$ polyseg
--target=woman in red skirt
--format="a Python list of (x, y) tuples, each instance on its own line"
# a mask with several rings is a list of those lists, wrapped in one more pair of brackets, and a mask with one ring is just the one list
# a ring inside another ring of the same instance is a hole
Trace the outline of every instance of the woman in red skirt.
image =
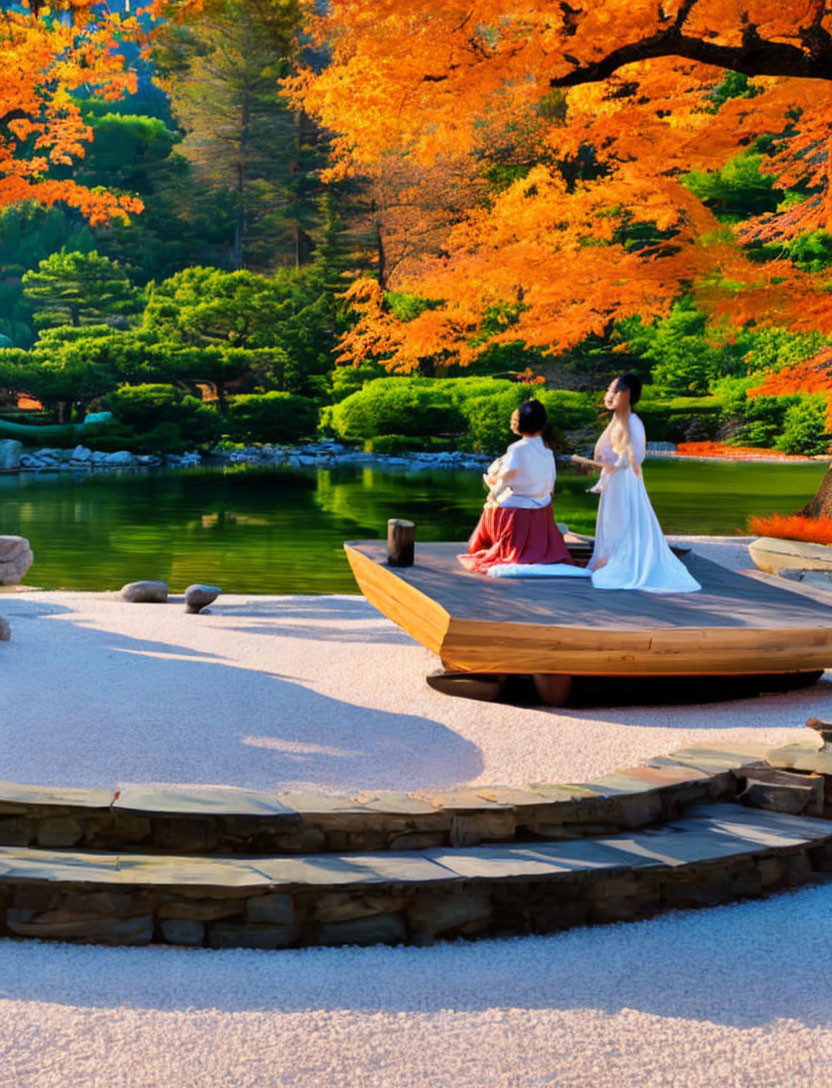
[(458, 558), (470, 570), (483, 573), (495, 565), (508, 563), (535, 564), (573, 563), (553, 516), (552, 499), (556, 475), (554, 456), (541, 437), (547, 421), (545, 408), (538, 400), (527, 400), (511, 417), (511, 431), (521, 436), (518, 441), (509, 446), (505, 454), (492, 464), (484, 478), (489, 494), (478, 524), (468, 543), (468, 553)]

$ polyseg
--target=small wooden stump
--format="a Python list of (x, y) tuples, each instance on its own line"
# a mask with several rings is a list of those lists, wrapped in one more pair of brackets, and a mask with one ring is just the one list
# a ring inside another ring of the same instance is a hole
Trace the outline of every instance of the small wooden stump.
[(387, 543), (388, 547), (388, 565), (395, 567), (408, 567), (413, 565), (415, 548), (415, 524), (410, 521), (399, 519), (389, 519)]

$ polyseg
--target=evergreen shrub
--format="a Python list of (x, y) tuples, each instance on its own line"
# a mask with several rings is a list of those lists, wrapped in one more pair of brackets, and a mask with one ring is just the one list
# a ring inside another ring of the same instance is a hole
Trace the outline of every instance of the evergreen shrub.
[(228, 413), (228, 433), (233, 440), (245, 442), (264, 443), (272, 442), (289, 443), (312, 436), (316, 430), (317, 414), (315, 403), (310, 398), (286, 392), (271, 391), (263, 394), (246, 394), (235, 396), (230, 403)]
[(826, 417), (826, 397), (821, 393), (801, 396), (786, 409), (782, 432), (775, 441), (774, 448), (790, 454), (802, 454), (810, 456), (827, 453), (830, 447), (830, 434), (827, 428)]
[(394, 456), (414, 452), (441, 452), (453, 449), (457, 443), (451, 438), (433, 437), (429, 436), (423, 437), (398, 434), (376, 436), (363, 442), (363, 452)]
[(677, 397), (666, 399), (654, 399), (647, 391), (635, 410), (644, 423), (648, 441), (680, 443), (690, 441), (706, 441), (715, 439), (719, 434), (723, 416), (723, 404), (717, 396), (699, 397)]
[(323, 409), (322, 426), (343, 440), (361, 442), (373, 452), (396, 452), (447, 448), (452, 445), (478, 452), (498, 452), (515, 439), (509, 428), (511, 414), (525, 399), (538, 398), (546, 408), (555, 432), (595, 425), (599, 418), (592, 394), (563, 390), (551, 390), (498, 378), (466, 376), (462, 378), (391, 377), (372, 381), (340, 402)]
[(216, 409), (189, 395), (184, 395), (176, 386), (159, 383), (149, 383), (140, 385), (121, 385), (114, 391), (101, 398), (97, 407), (112, 412), (116, 420), (136, 435), (134, 448), (151, 452), (178, 452), (182, 449), (210, 445), (216, 440), (222, 429), (222, 421)]
[(465, 430), (465, 419), (455, 402), (448, 381), (422, 378), (390, 377), (375, 380), (338, 403), (324, 408), (321, 425), (345, 441), (361, 442), (383, 435), (405, 435), (420, 438), (434, 436), (462, 434)]

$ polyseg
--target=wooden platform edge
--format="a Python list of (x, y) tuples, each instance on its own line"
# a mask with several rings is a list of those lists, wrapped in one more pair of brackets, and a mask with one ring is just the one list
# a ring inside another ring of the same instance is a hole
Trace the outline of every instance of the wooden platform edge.
[(733, 628), (688, 626), (634, 629), (616, 628), (594, 629), (584, 627), (463, 619), (452, 616), (447, 609), (382, 563), (366, 555), (348, 542), (343, 545), (359, 588), (371, 604), (428, 649), (439, 656), (446, 668), (464, 672), (635, 677), (640, 676), (742, 676), (812, 672), (832, 667), (832, 627)]
[(465, 672), (635, 677), (640, 676), (743, 676), (813, 672), (832, 667), (832, 631), (798, 628), (769, 631), (754, 629), (694, 628), (627, 630), (594, 630), (526, 624), (492, 624), (452, 618), (440, 655), (446, 667)]
[(450, 621), (450, 615), (442, 606), (402, 579), (393, 578), (385, 567), (364, 555), (346, 541), (344, 549), (352, 571), (361, 592), (368, 601), (385, 616), (403, 629), (417, 641), (440, 656)]

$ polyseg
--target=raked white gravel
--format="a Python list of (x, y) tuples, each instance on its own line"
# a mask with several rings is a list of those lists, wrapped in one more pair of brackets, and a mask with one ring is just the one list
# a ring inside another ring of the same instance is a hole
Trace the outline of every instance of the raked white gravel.
[[(446, 945), (428, 949), (326, 949), (268, 953), (160, 948), (110, 949), (0, 941), (0, 1088), (541, 1088), (643, 1086), (667, 1088), (828, 1088), (832, 1079), (832, 890), (823, 886), (765, 900), (626, 925), (574, 930), (554, 937)], [(433, 658), (356, 597), (221, 597), (208, 616), (186, 616), (181, 605), (136, 606), (109, 594), (34, 592), (0, 595), (0, 611), (12, 624), (12, 642), (0, 645), (0, 778), (51, 785), (114, 785), (129, 782), (206, 783), (276, 789), (301, 786), (328, 791), (585, 779), (689, 743), (750, 738), (779, 743), (796, 736), (807, 716), (832, 714), (832, 686), (827, 680), (807, 692), (698, 707), (628, 708), (563, 712), (488, 705), (447, 699), (424, 687)], [(746, 565), (742, 544), (710, 541), (695, 546), (732, 566)]]

